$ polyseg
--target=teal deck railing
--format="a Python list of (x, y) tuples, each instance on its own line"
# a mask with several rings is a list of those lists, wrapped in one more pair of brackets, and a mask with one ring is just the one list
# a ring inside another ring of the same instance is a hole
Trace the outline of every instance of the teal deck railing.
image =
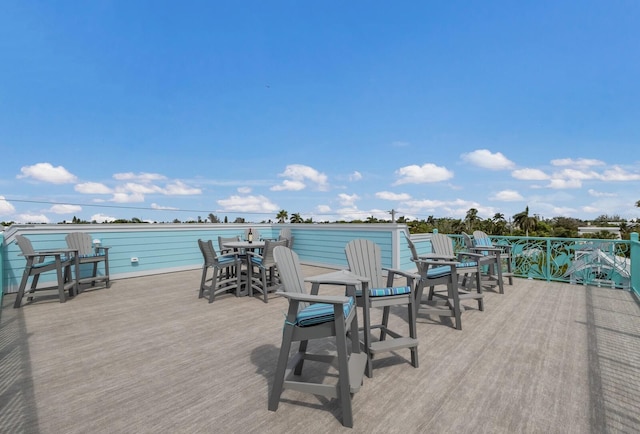
[[(24, 259), (13, 241), (16, 234), (28, 235), (36, 249), (49, 249), (64, 246), (64, 236), (71, 231), (86, 231), (110, 247), (110, 270), (113, 279), (133, 277), (201, 267), (202, 259), (196, 243), (197, 238), (217, 240), (218, 235), (227, 236), (241, 233), (249, 226), (259, 230), (265, 238), (276, 238), (282, 225), (274, 224), (183, 224), (169, 225), (14, 225), (0, 235), (0, 281), (3, 293), (15, 292), (24, 267)], [(629, 240), (605, 240), (578, 238), (547, 238), (496, 236), (491, 237), (495, 244), (508, 244), (512, 246), (512, 268), (516, 277), (628, 289), (640, 295), (640, 242), (635, 232)], [(344, 247), (351, 239), (368, 238), (381, 246), (384, 266), (409, 270), (415, 268), (402, 233), (408, 231), (405, 224), (293, 224), (289, 226), (295, 239), (294, 248), (303, 262), (312, 265), (338, 268), (346, 266)], [(430, 251), (430, 234), (416, 234), (412, 236), (422, 254)], [(462, 236), (451, 235), (459, 249), (463, 248)], [(135, 262), (130, 259), (134, 257), (140, 260)], [(47, 276), (40, 280), (47, 283)]]
[[(632, 288), (632, 257), (640, 258), (640, 244), (635, 241), (578, 238), (519, 237), (503, 236), (490, 236), (495, 245), (511, 245), (511, 266), (516, 277), (598, 286), (610, 286), (615, 288), (628, 289)], [(462, 237), (452, 236), (456, 241), (457, 248), (464, 249)], [(635, 272), (635, 278), (640, 277), (640, 272)]]

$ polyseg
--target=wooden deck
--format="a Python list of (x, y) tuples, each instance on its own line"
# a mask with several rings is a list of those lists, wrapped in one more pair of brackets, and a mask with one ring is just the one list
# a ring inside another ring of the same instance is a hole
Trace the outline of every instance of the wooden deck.
[[(212, 304), (197, 298), (199, 270), (113, 281), (112, 288), (88, 291), (62, 305), (55, 297), (12, 309), (14, 295), (5, 295), (0, 320), (0, 433), (226, 433), (343, 432), (462, 433), (572, 433), (639, 432), (640, 424), (640, 306), (628, 291), (516, 279), (514, 286), (505, 286), (505, 295), (487, 292), (484, 312), (471, 309), (463, 314), (463, 331), (456, 331), (447, 320), (418, 318), (420, 367), (415, 369), (408, 364), (409, 350), (374, 360), (374, 375), (353, 398), (355, 426), (350, 430), (341, 426), (339, 405), (323, 398), (285, 391), (278, 412), (267, 411), (267, 398), (275, 367), (286, 303), (282, 298), (272, 297), (267, 305), (256, 299), (223, 296)], [(308, 276), (328, 270), (305, 267)], [(398, 326), (405, 326), (403, 317), (393, 315)]]

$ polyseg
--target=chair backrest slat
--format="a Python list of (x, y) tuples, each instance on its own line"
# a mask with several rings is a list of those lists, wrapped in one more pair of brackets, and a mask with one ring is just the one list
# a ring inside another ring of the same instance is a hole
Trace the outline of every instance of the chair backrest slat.
[[(287, 247), (280, 245), (273, 248), (273, 255), (275, 259), (283, 286), (285, 292), (304, 294), (306, 293), (304, 281), (304, 277), (302, 273), (298, 255), (293, 251)], [(308, 303), (300, 303), (299, 311), (300, 310), (308, 306)]]
[(65, 238), (67, 245), (69, 248), (77, 250), (80, 255), (89, 255), (94, 253), (93, 248), (92, 242), (92, 238), (90, 234), (82, 232), (73, 232), (68, 234)]
[(345, 251), (350, 271), (356, 274), (370, 279), (370, 288), (381, 288), (386, 287), (386, 283), (383, 279), (382, 275), (381, 254), (380, 247), (375, 243), (369, 240), (361, 239), (357, 239), (349, 242), (345, 248)]
[(437, 254), (450, 257), (454, 257), (455, 255), (453, 244), (452, 240), (446, 235), (440, 233), (431, 235), (431, 243), (433, 252)]
[(198, 242), (199, 247), (203, 255), (205, 263), (205, 266), (209, 266), (215, 264), (217, 261), (217, 256), (211, 240), (205, 241), (199, 239)]
[(20, 235), (15, 235), (16, 242), (24, 255), (33, 255), (35, 252), (33, 248), (32, 244), (30, 240), (24, 236)]

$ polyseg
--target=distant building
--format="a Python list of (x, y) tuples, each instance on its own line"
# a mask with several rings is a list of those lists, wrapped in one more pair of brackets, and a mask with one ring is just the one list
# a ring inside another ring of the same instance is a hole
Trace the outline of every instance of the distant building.
[(619, 227), (615, 227), (611, 226), (607, 227), (588, 226), (578, 227), (578, 233), (580, 237), (587, 234), (595, 234), (599, 232), (604, 231), (609, 232), (615, 235), (615, 239), (621, 239), (621, 235)]

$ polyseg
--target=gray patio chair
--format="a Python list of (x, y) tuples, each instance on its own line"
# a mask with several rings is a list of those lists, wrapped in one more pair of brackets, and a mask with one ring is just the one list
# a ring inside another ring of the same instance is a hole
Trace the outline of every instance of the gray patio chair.
[(292, 249), (293, 249), (294, 237), (292, 236), (290, 228), (286, 227), (280, 230), (278, 240), (287, 240), (288, 242), (287, 248), (288, 247)]
[[(98, 282), (103, 282), (108, 289), (110, 286), (109, 261), (109, 248), (101, 245), (93, 246), (93, 239), (90, 234), (82, 232), (71, 232), (65, 238), (68, 248), (77, 250), (79, 260), (81, 275), (83, 264), (92, 264), (92, 271), (91, 275), (87, 277), (77, 276), (78, 284), (83, 284), (90, 283), (92, 287)], [(103, 262), (104, 271), (104, 275), (98, 275), (98, 265)]]
[(264, 303), (268, 303), (268, 293), (275, 291), (280, 287), (280, 279), (273, 253), (274, 248), (278, 246), (283, 246), (288, 247), (288, 240), (275, 241), (265, 240), (265, 244), (261, 255), (253, 252), (246, 252), (247, 256), (247, 278), (250, 283), (249, 288), (249, 295), (253, 296), (255, 291), (262, 295)]
[[(240, 241), (240, 237), (241, 236), (237, 235), (232, 237), (226, 237), (218, 236), (218, 241), (219, 251), (221, 255), (223, 255), (237, 252), (237, 249), (229, 248), (224, 247), (225, 243), (232, 242)], [(235, 267), (227, 267), (225, 271), (227, 278), (230, 278), (240, 271)]]
[[(352, 296), (324, 296), (306, 293), (304, 279), (297, 254), (287, 247), (277, 246), (274, 250), (274, 257), (280, 271), (284, 291), (277, 292), (289, 301), (274, 380), (269, 398), (268, 407), (270, 411), (277, 411), (284, 388), (340, 400), (343, 426), (353, 427), (351, 396), (361, 388), (367, 357), (366, 353), (361, 352), (358, 337), (358, 323), (355, 302)], [(305, 360), (327, 363), (338, 369), (337, 382), (323, 383), (303, 380), (302, 371)], [(308, 352), (309, 341), (318, 339), (325, 343), (327, 337), (335, 338), (336, 354), (314, 354)], [(298, 352), (290, 359), (289, 355), (293, 342), (299, 342)], [(348, 347), (350, 341), (350, 353)]]
[[(453, 241), (448, 235), (436, 233), (431, 236), (431, 243), (433, 252), (436, 256), (430, 258), (436, 260), (455, 261), (459, 263), (456, 266), (456, 271), (459, 275), (463, 275), (463, 281), (458, 283), (459, 300), (476, 300), (478, 304), (478, 309), (483, 312), (483, 299), (481, 279), (482, 275), (481, 262), (479, 262), (485, 258), (484, 254), (471, 252), (460, 252), (456, 253), (454, 249)], [(448, 290), (443, 292), (435, 290), (435, 287), (431, 287), (429, 293), (428, 299), (432, 300), (434, 296), (448, 298)], [(475, 293), (461, 288), (466, 286), (470, 275), (475, 276)]]
[[(198, 244), (203, 256), (204, 261), (199, 292), (199, 298), (203, 298), (208, 291), (208, 300), (211, 304), (217, 295), (224, 292), (235, 290), (235, 295), (238, 297), (241, 285), (241, 273), (234, 273), (228, 270), (233, 269), (240, 270), (241, 262), (237, 254), (233, 254), (217, 255), (211, 240), (205, 241), (199, 239)], [(212, 277), (208, 278), (208, 270), (213, 269)], [(206, 284), (210, 281), (210, 285)]]
[[(418, 368), (418, 342), (416, 333), (414, 283), (419, 278), (416, 274), (388, 268), (382, 266), (380, 247), (372, 241), (363, 239), (357, 239), (349, 242), (346, 246), (345, 251), (349, 268), (352, 273), (369, 279), (369, 286), (366, 291), (357, 291), (357, 303), (363, 310), (364, 335), (363, 333), (364, 347), (369, 355), (366, 372), (369, 377), (373, 376), (371, 360), (378, 353), (395, 351), (408, 348), (411, 354), (411, 363), (414, 367)], [(388, 328), (388, 323), (391, 306), (404, 306), (407, 310), (408, 336), (404, 336)], [(382, 307), (383, 309), (381, 324), (371, 324), (371, 310)], [(406, 278), (406, 286), (394, 286), (394, 279), (396, 275)], [(372, 329), (380, 329), (379, 341), (373, 341), (371, 334)], [(382, 275), (384, 270), (388, 271), (386, 281)]]
[[(75, 284), (71, 277), (71, 266), (74, 262), (74, 258), (62, 253), (40, 252), (35, 251), (30, 240), (24, 236), (16, 234), (15, 239), (21, 251), (22, 256), (26, 258), (26, 263), (17, 295), (14, 304), (14, 308), (20, 308), (26, 292), (28, 297), (32, 299), (35, 292), (40, 291), (56, 289), (61, 303), (66, 301), (65, 289), (69, 291), (69, 297), (74, 295), (73, 289)], [(56, 270), (57, 286), (36, 288), (41, 274), (52, 270)], [(29, 277), (33, 277), (30, 289), (26, 291), (26, 287)]]
[[(464, 308), (460, 303), (458, 283), (457, 261), (448, 261), (429, 259), (419, 256), (416, 246), (406, 233), (404, 235), (412, 255), (411, 259), (416, 265), (420, 278), (415, 290), (416, 308), (417, 313), (431, 316), (448, 317), (455, 317), (455, 329), (462, 330), (461, 314)], [(435, 285), (447, 285), (447, 297), (436, 300), (423, 299), (424, 288), (429, 286), (430, 292), (434, 292)]]
[[(487, 266), (485, 276), (487, 280), (495, 282), (498, 285), (500, 294), (504, 294), (504, 277), (507, 277), (510, 285), (513, 285), (513, 275), (511, 261), (511, 245), (494, 245), (490, 237), (484, 231), (474, 231), (473, 236), (473, 240), (474, 246), (472, 251), (480, 253), (489, 258), (486, 262)], [(506, 262), (506, 273), (503, 269), (503, 261)]]

